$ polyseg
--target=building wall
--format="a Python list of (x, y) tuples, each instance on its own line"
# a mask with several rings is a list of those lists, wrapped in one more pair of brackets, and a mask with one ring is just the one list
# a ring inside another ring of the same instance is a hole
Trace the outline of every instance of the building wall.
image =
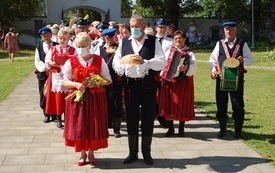
[(110, 10), (110, 18), (111, 20), (120, 21), (121, 7), (120, 1), (114, 0), (57, 0), (47, 0), (47, 17), (43, 18), (33, 18), (32, 20), (28, 21), (22, 21), (15, 24), (15, 26), (17, 30), (20, 34), (20, 43), (23, 44), (30, 45), (32, 46), (36, 44), (39, 38), (38, 37), (37, 33), (35, 31), (35, 20), (42, 20), (43, 24), (44, 25), (51, 24), (55, 23), (60, 24), (62, 17), (61, 18), (62, 10), (64, 11), (75, 8), (83, 7), (87, 7), (92, 9), (100, 13), (103, 21), (108, 10), (109, 8)]
[[(129, 18), (121, 18), (120, 13), (121, 15), (121, 6), (120, 1), (114, 0), (57, 0), (59, 1), (53, 0), (47, 0), (47, 18), (33, 18), (32, 20), (19, 22), (15, 25), (20, 34), (20, 43), (22, 44), (34, 46), (39, 40), (39, 36), (37, 30), (41, 27), (35, 27), (35, 21), (41, 21), (43, 26), (49, 24), (53, 24), (55, 23), (60, 24), (62, 17), (61, 18), (62, 11), (70, 10), (70, 9), (82, 7), (87, 7), (92, 9), (100, 13), (102, 17), (102, 22), (109, 8), (110, 10), (110, 20), (116, 21), (118, 23), (122, 22), (127, 23), (129, 22)], [(179, 19), (179, 29), (185, 29), (187, 30), (191, 21), (195, 22), (197, 28), (197, 32), (202, 34), (204, 40), (209, 40), (213, 39), (212, 33), (212, 29), (215, 28), (218, 33), (219, 37), (222, 37), (223, 33), (222, 27), (222, 21), (215, 19)], [(154, 29), (153, 23), (158, 19), (156, 18), (145, 18), (146, 23), (150, 23)], [(247, 26), (244, 26), (250, 34), (251, 27)]]

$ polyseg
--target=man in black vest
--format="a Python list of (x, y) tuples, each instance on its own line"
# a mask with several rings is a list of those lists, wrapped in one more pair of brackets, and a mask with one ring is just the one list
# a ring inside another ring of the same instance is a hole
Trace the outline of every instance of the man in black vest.
[(113, 58), (118, 45), (115, 41), (115, 37), (116, 29), (114, 28), (110, 28), (108, 29), (104, 29), (102, 33), (104, 35), (105, 39), (106, 42), (99, 47), (100, 55), (101, 56), (102, 56), (106, 63), (109, 69), (111, 77), (112, 77), (112, 82), (110, 85), (106, 86), (105, 85), (106, 91), (108, 110), (108, 128), (113, 127), (114, 133), (114, 137), (117, 138), (121, 137), (120, 130), (121, 126), (122, 108), (122, 85), (121, 78), (117, 75), (112, 67)]
[(51, 120), (50, 118), (52, 117), (52, 122), (53, 121), (56, 119), (55, 115), (46, 115), (45, 112), (45, 106), (46, 102), (44, 92), (44, 86), (46, 81), (48, 77), (46, 71), (45, 61), (45, 57), (47, 53), (53, 46), (57, 44), (56, 42), (52, 42), (51, 38), (52, 36), (52, 32), (50, 28), (48, 27), (43, 27), (39, 30), (39, 34), (41, 37), (41, 42), (39, 42), (36, 48), (35, 53), (35, 66), (36, 68), (35, 73), (37, 76), (39, 89), (40, 99), (40, 106), (43, 110), (45, 118), (43, 121), (45, 123), (49, 123)]
[[(252, 54), (246, 42), (237, 37), (237, 22), (226, 22), (222, 24), (224, 28), (225, 39), (218, 41), (211, 55), (209, 60), (211, 73), (211, 78), (216, 80), (216, 99), (217, 111), (216, 116), (218, 119), (220, 127), (220, 131), (217, 135), (218, 138), (223, 138), (226, 134), (227, 124), (228, 114), (227, 116), (228, 100), (228, 95), (230, 95), (232, 106), (233, 113), (232, 116), (234, 120), (235, 128), (235, 132), (234, 137), (238, 139), (241, 137), (243, 123), (244, 121), (245, 110), (244, 109), (244, 101), (243, 97), (244, 91), (244, 73), (247, 71), (244, 69), (244, 65), (251, 65), (253, 61)], [(227, 91), (220, 88), (221, 82), (221, 78), (222, 70), (222, 66), (224, 62), (227, 58), (236, 58), (239, 62), (239, 71), (236, 91)]]
[[(123, 163), (128, 164), (138, 159), (138, 144), (139, 122), (139, 118), (141, 121), (142, 143), (142, 152), (145, 164), (151, 165), (154, 163), (150, 153), (153, 131), (155, 115), (156, 97), (157, 82), (156, 77), (159, 71), (163, 69), (165, 64), (165, 55), (159, 42), (154, 36), (146, 35), (144, 32), (146, 24), (141, 16), (134, 14), (130, 20), (131, 36), (123, 38), (120, 42), (113, 61), (113, 67), (116, 72), (121, 75), (125, 74), (127, 78), (127, 82), (125, 92), (126, 111), (127, 117), (126, 121), (127, 125), (129, 152), (128, 156)], [(140, 55), (144, 61), (142, 65), (124, 65), (120, 64), (121, 58), (130, 54)]]

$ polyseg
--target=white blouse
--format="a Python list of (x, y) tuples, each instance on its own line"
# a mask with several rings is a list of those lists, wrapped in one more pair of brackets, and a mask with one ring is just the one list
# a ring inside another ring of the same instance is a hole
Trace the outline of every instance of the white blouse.
[[(67, 60), (62, 68), (62, 72), (64, 75), (64, 80), (72, 80), (72, 69), (70, 60), (71, 59)], [(107, 65), (103, 59), (102, 57), (102, 61), (101, 70), (100, 76), (112, 82), (110, 73)], [(78, 58), (82, 66), (87, 66), (91, 65), (92, 61), (93, 63), (93, 58), (92, 58), (88, 60), (87, 61), (82, 58), (83, 57), (78, 56)]]

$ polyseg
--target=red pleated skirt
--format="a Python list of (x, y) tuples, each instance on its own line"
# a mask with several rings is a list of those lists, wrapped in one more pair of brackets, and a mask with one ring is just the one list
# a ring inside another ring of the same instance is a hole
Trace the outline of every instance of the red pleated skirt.
[(46, 102), (45, 113), (48, 114), (62, 115), (64, 113), (65, 109), (65, 92), (53, 92), (51, 91), (52, 85), (52, 74), (51, 72), (47, 80), (46, 85)]
[(189, 76), (181, 81), (182, 82), (178, 82), (172, 83), (174, 82), (163, 81), (161, 85), (159, 102), (159, 106), (160, 116), (164, 116), (166, 120), (170, 120), (187, 121), (191, 120), (195, 118), (194, 103), (194, 89), (193, 76)]
[(74, 147), (76, 152), (83, 150), (87, 151), (90, 150), (94, 151), (99, 149), (108, 147), (108, 143), (107, 138), (109, 137), (108, 128), (108, 122), (107, 105), (105, 91), (101, 92), (95, 92), (91, 93), (89, 89), (86, 89), (84, 98), (85, 102), (75, 102), (72, 100), (66, 101), (65, 118), (64, 136), (65, 140), (65, 145), (68, 146)]

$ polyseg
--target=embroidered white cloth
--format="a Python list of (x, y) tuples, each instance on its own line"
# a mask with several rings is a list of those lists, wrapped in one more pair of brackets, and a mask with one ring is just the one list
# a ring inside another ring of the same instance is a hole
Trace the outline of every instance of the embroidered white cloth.
[(61, 73), (52, 73), (52, 84), (51, 91), (54, 92), (65, 92), (67, 91), (66, 87), (65, 87), (62, 85), (63, 81), (63, 74)]

